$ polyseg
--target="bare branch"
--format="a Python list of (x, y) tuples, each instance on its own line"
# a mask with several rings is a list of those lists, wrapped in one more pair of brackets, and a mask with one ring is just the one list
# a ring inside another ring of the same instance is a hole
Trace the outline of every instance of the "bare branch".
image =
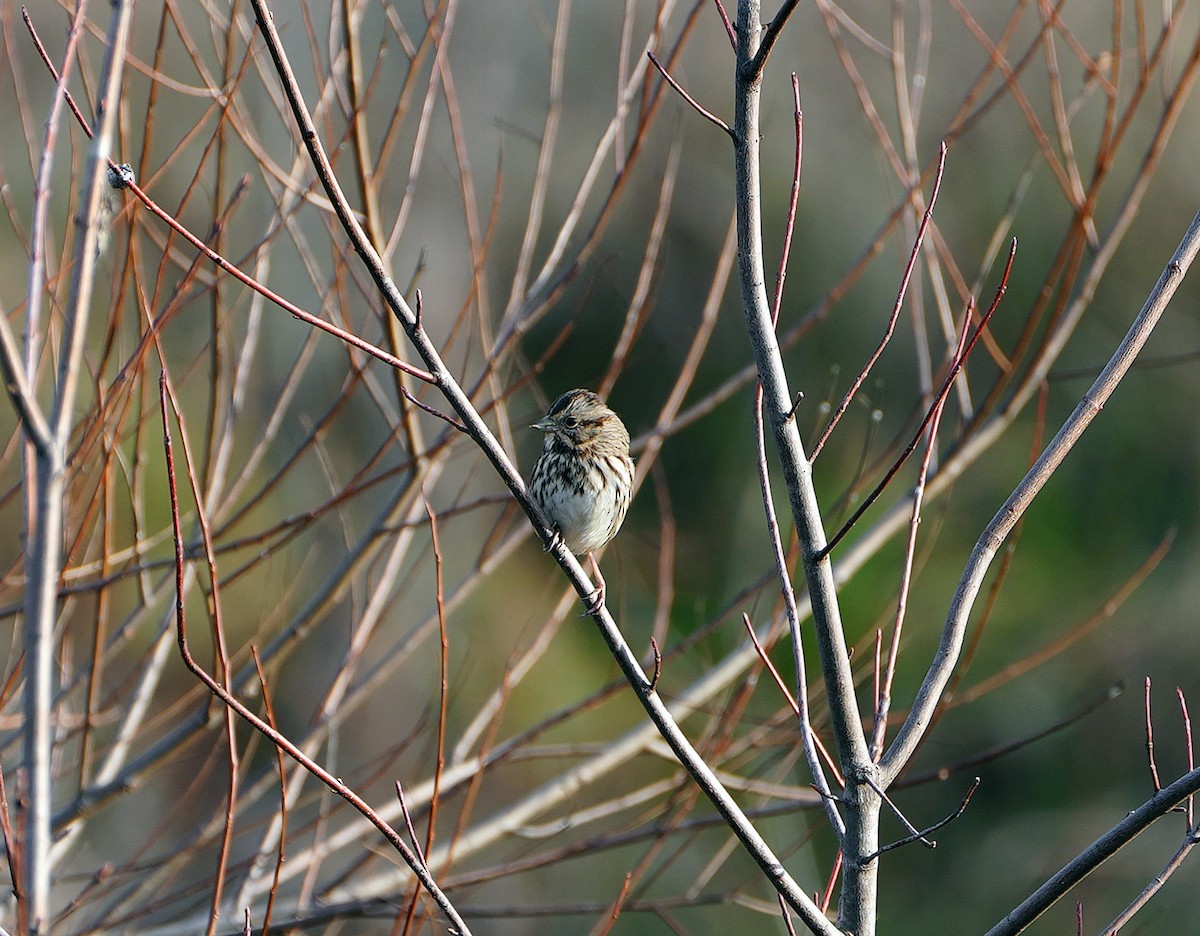
[(987, 569), (1005, 538), (1107, 401), (1137, 357), (1200, 249), (1200, 214), (1196, 215), (1132, 326), (1098, 378), (1048, 446), (981, 535), (973, 551), (953, 599), (936, 656), (919, 691), (915, 703), (880, 765), (886, 779), (894, 778), (910, 758), (936, 708), (940, 695), (956, 664), (973, 603)]
[(1088, 875), (1157, 820), (1171, 811), (1188, 797), (1200, 791), (1200, 770), (1193, 770), (1164, 788), (1126, 816), (1065, 865), (1001, 921), (989, 930), (985, 936), (1014, 936), (1022, 931)]
[(703, 117), (721, 129), (732, 138), (734, 137), (733, 130), (721, 119), (704, 108), (674, 79), (651, 51), (647, 51), (647, 57), (676, 92)]

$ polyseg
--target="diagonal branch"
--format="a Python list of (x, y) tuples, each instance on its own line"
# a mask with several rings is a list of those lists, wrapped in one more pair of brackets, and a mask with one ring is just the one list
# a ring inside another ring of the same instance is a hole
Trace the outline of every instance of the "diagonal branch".
[(424, 861), (404, 842), (403, 838), (351, 789), (310, 758), (284, 735), (252, 712), (223, 685), (206, 672), (193, 658), (188, 645), (184, 599), (184, 561), (183, 539), (175, 477), (173, 446), (169, 427), (165, 373), (160, 379), (160, 402), (163, 437), (171, 505), (172, 526), (175, 549), (176, 609), (176, 635), (180, 654), (186, 666), (222, 703), (261, 733), (336, 794), (346, 800), (375, 826), (403, 858), (410, 868), (460, 933), (469, 936), (470, 931), (466, 923), (432, 876)]
[(1158, 819), (1170, 812), (1188, 797), (1200, 791), (1200, 769), (1194, 769), (1157, 793), (1136, 809), (1130, 812), (1119, 822), (1063, 867), (1001, 921), (989, 930), (985, 936), (1014, 936), (1026, 928), (1078, 883)]
[[(256, 19), (280, 78), (302, 140), (343, 227), (383, 297), (402, 324), (410, 340), (464, 426), (518, 502), (582, 598), (595, 590), (578, 561), (545, 525), (526, 495), (524, 482), (507, 455), (451, 373), (413, 311), (391, 279), (344, 196), (323, 147), (264, 0), (253, 0)], [(747, 817), (678, 726), (662, 699), (658, 696), (607, 609), (602, 608), (592, 616), (602, 636), (652, 721), (676, 756), (712, 802), (774, 886), (815, 931), (833, 936), (837, 931), (791, 877)]]
[(1140, 312), (1111, 359), (1059, 432), (984, 530), (971, 555), (954, 596), (936, 655), (918, 692), (914, 705), (880, 764), (886, 783), (894, 779), (912, 756), (934, 714), (943, 691), (955, 668), (972, 607), (993, 558), (1015, 525), (1118, 386), (1152, 332), (1200, 249), (1200, 212), (1195, 217)]
[(756, 83), (760, 80), (768, 58), (787, 21), (798, 5), (799, 0), (785, 0), (771, 21), (762, 31), (761, 44), (752, 58), (739, 68), (742, 79), (749, 83)]
[(735, 134), (725, 121), (708, 111), (675, 80), (652, 52), (647, 50), (647, 57), (676, 92), (702, 116), (717, 126), (733, 139)]

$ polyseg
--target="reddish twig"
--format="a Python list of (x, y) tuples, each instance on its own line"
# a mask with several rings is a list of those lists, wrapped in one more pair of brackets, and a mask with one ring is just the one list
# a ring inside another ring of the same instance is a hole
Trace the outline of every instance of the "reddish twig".
[[(913, 502), (899, 588), (896, 613), (887, 657), (886, 670), (879, 682), (877, 650), (877, 692), (875, 698), (875, 720), (871, 743), (872, 756), (876, 759), (882, 754), (885, 739), (893, 685), (911, 585), (922, 506), (930, 466), (936, 447), (939, 425), (948, 393), (943, 393), (936, 404), (928, 427), (926, 448), (912, 496)], [(964, 318), (954, 359), (961, 360), (970, 329), (970, 306)]]
[[(801, 181), (801, 176), (803, 145), (803, 117), (797, 73), (793, 72), (791, 76), (793, 92), (795, 131), (794, 168), (779, 268), (777, 273), (775, 294), (772, 312), (774, 325), (778, 325), (786, 274), (786, 270), (793, 239), (794, 227)], [(794, 405), (788, 417), (794, 415)], [(796, 405), (800, 402), (798, 397)]]
[[(760, 642), (747, 614), (743, 613), (743, 622), (757, 654), (772, 677), (795, 715), (801, 717), (801, 709), (796, 698), (787, 688), (779, 673)], [(817, 752), (834, 777), (836, 783), (840, 786), (844, 785), (844, 781), (831, 755), (817, 734), (806, 723), (806, 727)], [(814, 786), (825, 802), (835, 799), (828, 789), (823, 790)]]
[(940, 146), (938, 162), (931, 195), (916, 236), (901, 281), (897, 296), (883, 336), (875, 350), (835, 410), (813, 449), (809, 460), (815, 460), (887, 346), (894, 331), (907, 291), (937, 200), (943, 175), (947, 148), (944, 141)]
[(647, 56), (671, 87), (676, 91), (702, 116), (724, 131), (734, 140), (734, 132), (727, 123), (704, 108), (673, 78), (652, 52), (647, 51)]
[(787, 905), (782, 896), (777, 894), (777, 900), (780, 908), (780, 912), (786, 929), (789, 936), (797, 936), (795, 928), (791, 919)]
[(714, 0), (715, 4), (733, 51), (736, 53), (738, 42), (737, 35), (735, 29), (721, 0)]
[(743, 624), (759, 658), (772, 677), (774, 681), (794, 715), (799, 716), (800, 710), (796, 699), (787, 687), (777, 669), (759, 640), (748, 615), (744, 611), (742, 615)]
[(839, 848), (836, 856), (835, 861), (820, 902), (820, 907), (823, 912), (827, 912), (831, 904), (837, 880), (839, 879), (844, 862), (844, 852)]
[(1151, 677), (1147, 676), (1144, 682), (1144, 712), (1147, 756), (1153, 788), (1155, 792), (1161, 791), (1161, 784), (1154, 753), (1154, 747), (1152, 713), (1151, 692), (1152, 684)]
[(445, 745), (448, 710), (448, 670), (449, 640), (446, 621), (443, 574), (443, 562), (438, 527), (437, 517), (426, 499), (425, 506), (429, 519), (431, 543), (435, 566), (435, 600), (438, 623), (439, 643), (439, 706), (436, 745), (436, 762), (433, 780), (433, 789), (430, 797), (428, 825), (424, 850), (427, 855), (431, 851), (435, 837), (436, 821), (440, 799), (442, 775), (445, 767)]
[[(222, 624), (222, 606), (212, 533), (187, 434), (173, 389), (167, 377), (166, 362), (162, 359), (160, 347), (160, 358), (163, 368), (160, 374), (160, 405), (165, 409), (168, 404), (181, 431), (181, 442), (187, 478), (192, 492), (209, 577), (211, 602), (210, 610), (215, 661), (225, 690), (232, 692), (232, 672)], [(225, 714), (225, 738), (229, 753), (229, 767), (226, 811), (212, 893), (207, 934), (211, 936), (216, 932), (232, 841), (238, 794), (238, 772), (240, 759), (237, 748), (234, 713), (226, 707)]]
[(1001, 281), (991, 305), (972, 334), (961, 354), (954, 359), (941, 389), (931, 405), (909, 444), (873, 491), (863, 501), (850, 518), (819, 553), (817, 558), (823, 558), (829, 554), (876, 500), (914, 451), (926, 428), (951, 388), (960, 371), (989, 323), (1007, 289), (1008, 280), (1015, 257), (1017, 243), (1015, 237), (1011, 243), (1010, 252)]
[(632, 882), (632, 873), (626, 872), (621, 889), (608, 910), (605, 917), (591, 930), (589, 936), (609, 936), (615, 924), (628, 897)]
[[(277, 894), (284, 862), (286, 857), (286, 840), (288, 813), (286, 788), (287, 784), (285, 763), (282, 751), (275, 746), (275, 752), (280, 785), (280, 818), (277, 851), (273, 879), (264, 913), (260, 936), (268, 936), (272, 913)], [(263, 698), (264, 708), (268, 724), (278, 731), (278, 725), (269, 688), (259, 655), (257, 647), (251, 643), (250, 649)], [(249, 918), (247, 909), (247, 924)]]
[(466, 923), (434, 879), (425, 865), (389, 824), (349, 787), (310, 758), (285, 736), (253, 713), (195, 661), (188, 645), (184, 599), (184, 549), (176, 481), (173, 449), (167, 416), (165, 383), (160, 377), (160, 402), (175, 555), (176, 609), (176, 635), (179, 652), (185, 665), (217, 698), (325, 785), (330, 791), (346, 800), (380, 832), (400, 855), (419, 881), (429, 892), (442, 911), (464, 936), (470, 932)]
[(3, 833), (13, 897), (16, 904), (16, 933), (28, 933), (27, 910), (23, 884), (23, 855), (19, 840), (12, 825), (2, 765), (0, 767), (0, 829)]

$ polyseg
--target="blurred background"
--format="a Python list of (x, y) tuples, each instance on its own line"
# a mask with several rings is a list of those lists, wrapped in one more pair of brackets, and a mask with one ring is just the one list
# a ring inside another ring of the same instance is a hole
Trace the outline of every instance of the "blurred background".
[[(181, 476), (193, 652), (213, 672), (212, 610), (218, 603), (238, 695), (263, 710), (249, 648), (258, 648), (278, 727), (399, 825), (398, 779), (436, 875), (477, 932), (566, 934), (589, 930), (622, 903), (614, 934), (785, 932), (771, 890), (649, 727), (573, 593), (472, 441), (404, 400), (399, 384), (439, 410), (440, 394), (301, 322), (217, 269), (127, 193), (115, 192), (75, 403), (59, 621), (55, 812), (57, 932), (198, 932), (221, 878), (221, 932), (240, 931), (243, 906), (261, 927), (282, 836), (285, 852), (273, 921), (306, 932), (403, 932), (411, 896), (403, 868), (346, 805), (286, 762), (286, 831), (274, 752), (244, 724), (235, 725), (238, 791), (228, 861), (218, 860), (231, 784), (225, 717), (181, 665), (174, 643), (174, 565), (156, 383), (167, 372), (215, 552), (215, 593), (199, 545), (196, 495)], [(564, 389), (601, 390), (634, 435), (642, 482), (623, 530), (602, 557), (611, 610), (637, 653), (664, 652), (660, 691), (806, 891), (825, 891), (837, 851), (814, 800), (790, 711), (746, 639), (742, 613), (774, 641), (771, 657), (795, 686), (756, 474), (752, 363), (732, 261), (733, 171), (729, 139), (662, 82), (647, 48), (702, 106), (730, 123), (733, 53), (714, 4), (426, 3), (275, 4), (273, 17), (343, 188), (405, 295), (421, 293), (424, 325), (510, 455), (527, 474), (542, 444), (529, 426)], [(779, 326), (803, 438), (810, 447), (883, 336), (932, 184), (940, 143), (948, 147), (936, 208), (891, 341), (814, 465), (828, 535), (838, 530), (911, 440), (944, 370), (969, 300), (990, 305), (1014, 236), (1019, 244), (1004, 298), (946, 408), (920, 527), (892, 717), (900, 718), (924, 674), (962, 568), (979, 534), (1109, 359), (1200, 206), (1200, 111), (1191, 96), (1200, 44), (1196, 4), (869, 3), (800, 3), (771, 58), (762, 87), (763, 208), (769, 290), (775, 285), (796, 155), (792, 72), (803, 106), (803, 173)], [(976, 775), (982, 782), (963, 817), (938, 832), (936, 851), (911, 844), (881, 859), (881, 932), (982, 932), (1153, 791), (1146, 753), (1145, 680), (1152, 680), (1155, 759), (1164, 785), (1189, 767), (1178, 689), (1195, 706), (1200, 598), (1200, 323), (1195, 276), (1185, 281), (1138, 364), (1033, 506), (988, 575), (953, 695), (893, 798), (918, 828), (952, 814)], [(241, 269), (302, 308), (419, 365), (350, 247), (307, 160), (248, 4), (175, 4), (136, 7), (114, 150), (152, 200)], [(35, 358), (39, 399), (51, 400), (69, 290), (86, 136), (64, 117), (52, 153), (40, 322), (27, 323), (35, 186), (55, 84), (13, 2), (2, 4), (0, 308)], [(870, 717), (874, 640), (895, 618), (915, 457), (833, 553), (865, 719)], [(12, 815), (21, 755), (22, 606), (26, 567), (21, 428), (12, 405), (0, 407), (1, 604), (11, 637), (3, 671), (0, 752)], [(1172, 814), (1087, 880), (1031, 931), (1072, 932), (1079, 899), (1088, 932), (1114, 917), (1183, 843), (1184, 817)], [(1200, 929), (1196, 866), (1185, 864), (1125, 931), (1174, 934)], [(68, 89), (92, 121), (108, 10), (88, 8)], [(42, 0), (27, 10), (51, 60), (61, 69), (72, 9)], [(816, 727), (825, 714), (815, 656), (807, 646)], [(905, 836), (896, 817), (884, 817), (884, 840)]]

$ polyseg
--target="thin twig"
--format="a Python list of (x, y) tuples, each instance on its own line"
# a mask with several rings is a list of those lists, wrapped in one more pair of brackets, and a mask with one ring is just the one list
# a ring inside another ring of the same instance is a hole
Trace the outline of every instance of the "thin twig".
[(435, 836), (443, 773), (445, 768), (445, 750), (449, 695), (449, 637), (447, 628), (443, 574), (443, 562), (437, 516), (428, 501), (422, 497), (429, 520), (431, 545), (435, 566), (435, 603), (438, 622), (439, 648), (439, 696), (435, 767), (433, 781), (433, 788), (429, 803), (428, 825), (424, 850), (427, 855), (432, 849)]
[(781, 916), (784, 922), (787, 933), (791, 936), (797, 936), (796, 931), (786, 904), (781, 895), (777, 895), (777, 899), (780, 909)]
[(24, 897), (23, 874), (23, 855), (21, 845), (12, 824), (2, 764), (0, 766), (0, 831), (2, 829), (13, 898), (16, 906), (16, 933), (27, 933), (27, 902)]
[(426, 854), (414, 825), (412, 818), (404, 793), (402, 784), (398, 779), (394, 785), (395, 790), (407, 831), (415, 853), (422, 864), (428, 868)]
[[(286, 842), (288, 811), (287, 798), (287, 780), (285, 763), (282, 750), (275, 746), (276, 767), (278, 771), (280, 796), (278, 841), (272, 882), (263, 916), (261, 936), (269, 936), (270, 924), (283, 866), (286, 856)], [(250, 649), (263, 699), (263, 705), (268, 725), (278, 731), (278, 724), (265, 672), (256, 646), (251, 644)]]
[(840, 849), (837, 852), (836, 857), (820, 901), (820, 907), (823, 913), (827, 912), (832, 902), (836, 885), (844, 865), (844, 851)]
[(40, 451), (47, 451), (51, 443), (51, 433), (46, 417), (26, 376), (16, 338), (4, 309), (0, 307), (0, 369), (3, 375), (5, 388), (21, 420), (25, 432), (36, 449)]
[(736, 31), (721, 0), (714, 0), (719, 15), (731, 45), (732, 50), (736, 53), (738, 45)]
[[(912, 495), (912, 511), (898, 591), (897, 606), (887, 657), (886, 667), (875, 696), (874, 728), (871, 743), (872, 754), (876, 759), (883, 753), (893, 685), (899, 656), (917, 547), (917, 533), (921, 518), (921, 512), (931, 461), (937, 448), (938, 430), (948, 394), (943, 393), (935, 405), (934, 414), (928, 426), (926, 447)], [(962, 359), (970, 328), (971, 303), (964, 316), (954, 360)]]
[(912, 709), (880, 763), (885, 780), (893, 779), (910, 759), (935, 712), (945, 686), (957, 663), (970, 613), (992, 559), (1019, 520), (1117, 388), (1154, 329), (1200, 249), (1200, 213), (1196, 215), (1140, 311), (1102, 373), (1069, 416), (1046, 449), (983, 531), (968, 561), (949, 609), (937, 653), (919, 690)]
[[(802, 158), (803, 154), (803, 116), (797, 72), (791, 75), (793, 93), (795, 133), (794, 166), (780, 261), (776, 279), (776, 287), (772, 311), (773, 322), (777, 327), (781, 308), (789, 256), (793, 240), (794, 227), (801, 183)], [(794, 415), (795, 405), (787, 417)], [(801, 397), (797, 397), (797, 406)]]
[(367, 803), (345, 784), (311, 759), (286, 737), (256, 715), (196, 663), (188, 646), (184, 599), (184, 570), (183, 541), (175, 476), (174, 456), (167, 414), (165, 381), (160, 377), (160, 403), (175, 551), (176, 609), (176, 634), (178, 647), (184, 664), (216, 697), (324, 784), (330, 791), (346, 800), (380, 831), (402, 858), (448, 918), (464, 936), (470, 933), (466, 923), (419, 858), (404, 842), (394, 829), (379, 816)]
[(1161, 784), (1154, 754), (1153, 724), (1151, 714), (1151, 676), (1146, 676), (1144, 682), (1144, 710), (1146, 745), (1148, 764), (1154, 791), (1157, 792), (1161, 790)]
[(632, 874), (628, 871), (624, 876), (622, 885), (618, 894), (607, 910), (605, 915), (590, 932), (588, 936), (608, 936), (620, 915), (623, 907), (628, 897), (632, 882)]
[[(903, 843), (914, 841), (919, 841), (928, 848), (935, 848), (935, 844), (926, 838), (923, 833), (917, 830), (906, 817), (895, 802), (888, 796), (887, 792), (876, 784), (868, 777), (866, 782), (892, 811), (904, 827), (909, 831), (910, 835), (904, 839)], [(881, 852), (897, 845), (892, 845), (873, 853), (869, 856), (862, 859), (864, 862), (872, 860)]]
[(683, 97), (685, 101), (702, 116), (721, 129), (732, 138), (734, 138), (734, 132), (725, 121), (708, 111), (701, 105), (674, 79), (651, 51), (647, 51), (647, 57), (673, 89)]
[[(792, 646), (796, 683), (796, 692), (794, 698), (784, 690), (798, 718), (802, 745), (815, 788), (822, 794), (822, 802), (830, 825), (838, 839), (839, 847), (844, 846), (845, 823), (833, 799), (818, 755), (815, 734), (812, 728), (808, 702), (808, 684), (803, 637), (794, 589), (792, 585), (775, 510), (767, 462), (762, 400), (763, 388), (761, 382), (756, 388), (753, 413), (754, 423), (756, 464), (768, 535), (780, 590), (784, 603)], [(765, 659), (747, 616), (742, 616), (761, 655)], [(769, 667), (781, 687), (782, 683), (773, 667)], [(844, 785), (839, 772), (838, 783)]]
[[(1182, 688), (1176, 686), (1176, 693), (1181, 712), (1185, 745), (1187, 757), (1188, 771), (1195, 770), (1195, 762), (1194, 739), (1186, 698)], [(1200, 833), (1200, 829), (1196, 829), (1194, 811), (1194, 797), (1188, 797), (1185, 816), (1185, 835), (1194, 838)]]
[[(191, 488), (209, 576), (211, 624), (216, 666), (225, 689), (232, 693), (232, 671), (224, 634), (220, 588), (211, 528), (199, 484), (186, 429), (160, 348), (160, 360), (163, 366), (160, 377), (161, 403), (169, 405), (181, 433), (181, 442), (187, 479)], [(238, 795), (238, 776), (239, 760), (233, 711), (225, 708), (225, 739), (229, 754), (226, 810), (211, 897), (207, 935), (212, 936), (216, 932), (233, 834)]]
[(875, 350), (851, 385), (842, 400), (834, 411), (812, 450), (810, 460), (816, 459), (890, 341), (903, 306), (904, 301), (937, 200), (943, 176), (947, 148), (943, 141), (940, 146), (938, 162), (931, 194), (911, 249), (909, 258), (902, 276), (897, 296), (883, 335)]
[(882, 493), (916, 448), (928, 425), (953, 386), (956, 379), (988, 325), (1007, 289), (1008, 280), (1015, 257), (1017, 243), (1015, 238), (1011, 241), (1009, 257), (999, 285), (991, 305), (976, 327), (962, 352), (954, 358), (939, 393), (931, 404), (909, 443), (883, 478), (832, 538), (820, 553), (821, 557), (827, 555), (835, 548)]
[(743, 624), (759, 658), (771, 676), (794, 715), (799, 715), (800, 711), (798, 703), (792, 693), (787, 687), (773, 662), (759, 640), (748, 614), (743, 611), (742, 618)]
[[(973, 795), (980, 783), (980, 778), (976, 777), (957, 809), (947, 817), (931, 826), (919, 832), (913, 829), (910, 836), (882, 847), (863, 860), (868, 861), (873, 860), (886, 852), (910, 843), (914, 841), (920, 841), (931, 849), (936, 847), (936, 842), (928, 839), (928, 835), (942, 828), (958, 818), (964, 813)], [(897, 812), (903, 822), (907, 825), (907, 820)]]
[(1184, 841), (1166, 864), (1135, 899), (1102, 931), (1098, 936), (1115, 936), (1132, 918), (1166, 883), (1181, 866), (1199, 840), (1193, 833), (1185, 837)]

